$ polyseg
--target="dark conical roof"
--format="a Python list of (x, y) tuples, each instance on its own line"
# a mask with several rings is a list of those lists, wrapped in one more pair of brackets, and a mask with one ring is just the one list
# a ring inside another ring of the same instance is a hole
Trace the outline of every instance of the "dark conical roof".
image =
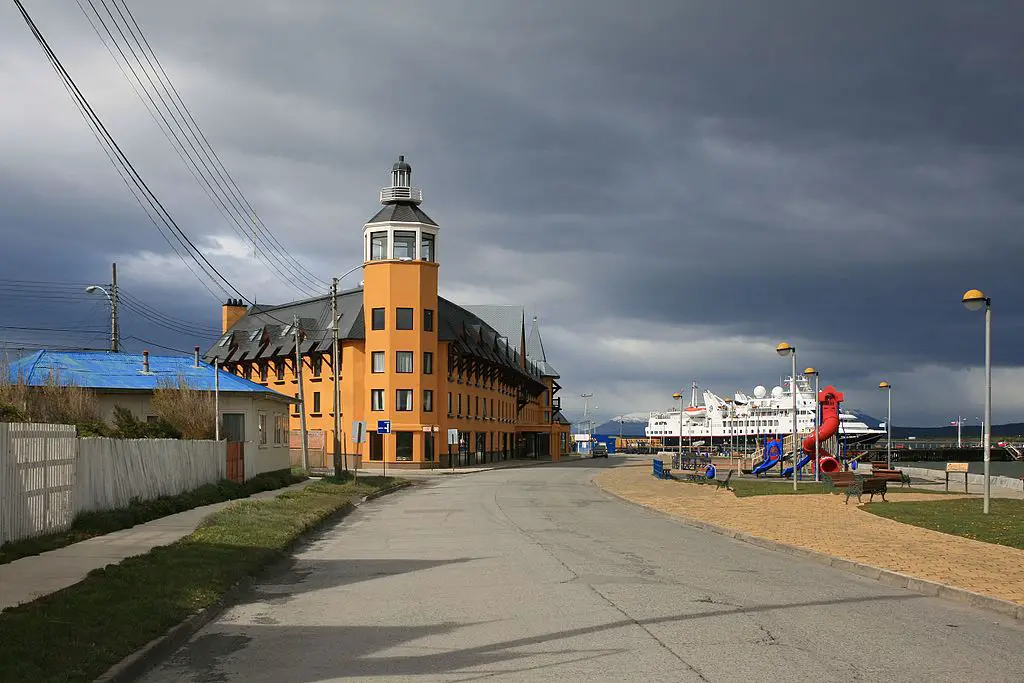
[(393, 166), (392, 170), (395, 171), (400, 170), (411, 171), (411, 165), (406, 162), (404, 158), (404, 155), (400, 155), (398, 160)]

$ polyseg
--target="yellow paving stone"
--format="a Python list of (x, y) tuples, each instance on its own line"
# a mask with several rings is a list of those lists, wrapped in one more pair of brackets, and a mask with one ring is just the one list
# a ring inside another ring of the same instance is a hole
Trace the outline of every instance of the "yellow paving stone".
[[(1024, 604), (1024, 550), (968, 539), (910, 525), (877, 516), (860, 509), (853, 498), (847, 506), (842, 495), (784, 495), (737, 498), (733, 493), (706, 486), (654, 479), (649, 463), (610, 469), (599, 474), (594, 481), (599, 487), (632, 501), (669, 514), (709, 523), (795, 546), (805, 548), (987, 595)], [(936, 494), (902, 493), (895, 490), (887, 497), (894, 501), (947, 499), (953, 496)]]

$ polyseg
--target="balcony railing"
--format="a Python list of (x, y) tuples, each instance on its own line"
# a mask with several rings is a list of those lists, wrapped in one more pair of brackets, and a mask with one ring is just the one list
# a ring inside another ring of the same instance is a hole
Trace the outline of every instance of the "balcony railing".
[(380, 202), (393, 201), (410, 201), (418, 203), (422, 202), (422, 192), (421, 188), (411, 187), (385, 187), (380, 192)]

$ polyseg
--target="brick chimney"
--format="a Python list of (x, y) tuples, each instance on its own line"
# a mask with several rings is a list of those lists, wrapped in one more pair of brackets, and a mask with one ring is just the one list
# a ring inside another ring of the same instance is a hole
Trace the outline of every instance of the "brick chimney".
[(226, 303), (222, 305), (222, 334), (227, 332), (231, 328), (246, 315), (248, 310), (244, 303), (241, 299), (229, 299)]

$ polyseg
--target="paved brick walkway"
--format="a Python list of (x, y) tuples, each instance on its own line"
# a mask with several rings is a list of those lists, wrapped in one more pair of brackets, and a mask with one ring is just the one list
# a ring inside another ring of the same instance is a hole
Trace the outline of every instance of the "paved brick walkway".
[[(711, 487), (655, 479), (650, 473), (650, 462), (606, 470), (593, 480), (601, 488), (648, 507), (670, 514), (715, 524), (787, 544), (849, 559), (913, 576), (1024, 604), (1024, 550), (976, 541), (908, 525), (873, 515), (858, 508), (854, 501), (844, 505), (844, 495), (787, 495), (738, 498), (724, 490), (717, 492)], [(949, 496), (896, 492), (886, 497), (892, 500), (930, 500)]]

